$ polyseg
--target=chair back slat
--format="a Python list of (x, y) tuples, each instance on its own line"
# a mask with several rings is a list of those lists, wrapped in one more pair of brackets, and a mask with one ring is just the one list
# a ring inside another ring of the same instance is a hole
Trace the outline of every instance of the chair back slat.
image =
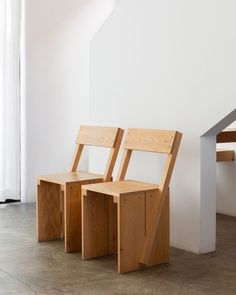
[(79, 130), (79, 131), (76, 142), (78, 144), (105, 147), (112, 148), (114, 147), (118, 128), (109, 127), (89, 126), (81, 126)]
[(124, 131), (123, 129), (112, 127), (88, 126), (83, 126), (80, 127), (76, 142), (77, 144), (72, 161), (69, 172), (76, 172), (82, 153), (83, 149), (85, 145), (103, 147), (110, 148), (110, 152), (103, 177), (104, 181), (111, 181), (112, 174), (117, 157)]
[[(172, 160), (176, 158), (182, 135), (182, 134), (177, 131), (164, 130), (152, 129), (143, 129), (131, 128), (133, 129), (128, 129), (124, 144), (124, 150), (122, 159), (120, 167), (118, 172), (117, 179), (119, 181), (125, 180), (125, 177), (133, 150), (153, 152), (159, 153), (163, 153), (168, 155), (168, 159), (166, 161), (166, 165), (165, 169), (160, 186), (161, 190), (166, 190), (168, 187), (173, 168), (172, 165), (176, 160)], [(173, 159), (169, 162), (169, 159)]]
[(133, 129), (128, 129), (128, 131), (125, 140), (124, 147), (125, 149), (136, 150), (161, 153), (170, 154), (171, 154), (172, 148), (174, 141), (176, 133), (176, 131), (163, 130), (147, 129), (139, 129), (131, 128)]

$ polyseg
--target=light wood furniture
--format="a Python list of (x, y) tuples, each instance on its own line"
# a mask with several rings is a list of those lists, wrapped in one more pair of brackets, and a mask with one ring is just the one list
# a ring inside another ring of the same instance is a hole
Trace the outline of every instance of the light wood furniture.
[[(69, 172), (65, 173), (37, 177), (37, 200), (36, 204), (37, 220), (37, 233), (38, 241), (46, 241), (64, 237), (65, 243), (65, 252), (75, 252), (81, 250), (81, 184), (96, 183), (110, 181), (124, 131), (121, 128), (85, 126), (81, 126), (78, 135), (76, 142), (77, 145)], [(76, 172), (77, 168), (83, 149), (85, 145), (106, 147), (111, 149), (105, 171), (104, 175), (102, 175), (86, 172)]]
[[(142, 129), (129, 129), (125, 140), (123, 156), (118, 174), (117, 181), (98, 184), (82, 185), (82, 259), (88, 259), (118, 252), (118, 273), (124, 273), (157, 264), (164, 263), (169, 261), (169, 185), (180, 143), (182, 134), (176, 131), (169, 131)], [(164, 166), (164, 170), (160, 185), (130, 180), (124, 180), (131, 156), (133, 150), (147, 151), (167, 154), (167, 158)]]
[[(236, 129), (234, 128), (227, 128), (218, 134), (216, 138), (216, 143), (231, 143), (236, 142)], [(216, 156), (216, 160), (217, 162), (234, 161), (235, 159), (235, 151), (230, 149), (218, 149), (217, 147)]]
[(216, 161), (219, 162), (234, 161), (235, 159), (235, 151), (233, 150), (229, 150), (217, 149), (216, 154)]
[(217, 143), (223, 143), (232, 142), (236, 142), (236, 129), (234, 128), (228, 128), (224, 130), (217, 135), (216, 140)]

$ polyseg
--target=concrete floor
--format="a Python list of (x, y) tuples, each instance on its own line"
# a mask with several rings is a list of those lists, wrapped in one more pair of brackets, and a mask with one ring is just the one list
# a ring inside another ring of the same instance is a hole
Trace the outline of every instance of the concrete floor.
[(217, 215), (217, 254), (205, 255), (198, 256), (181, 250), (171, 249), (171, 262), (169, 266), (164, 265), (123, 275), (117, 274), (114, 257), (108, 257), (87, 261), (81, 261), (80, 254), (64, 254), (63, 241), (56, 241), (37, 244), (35, 236), (35, 209), (33, 204), (12, 204), (8, 205), (0, 205), (0, 295), (11, 294), (101, 294), (135, 294), (186, 295), (220, 294), (225, 295), (236, 294), (236, 218)]

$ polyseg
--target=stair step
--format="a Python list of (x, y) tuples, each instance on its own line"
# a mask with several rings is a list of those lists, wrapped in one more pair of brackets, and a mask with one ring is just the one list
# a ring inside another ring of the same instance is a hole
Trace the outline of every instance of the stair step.
[(227, 150), (217, 149), (216, 154), (216, 160), (217, 162), (234, 161), (235, 159), (235, 151), (233, 150)]
[(216, 138), (216, 142), (219, 143), (236, 142), (236, 129), (234, 128), (232, 129), (227, 129), (219, 133)]

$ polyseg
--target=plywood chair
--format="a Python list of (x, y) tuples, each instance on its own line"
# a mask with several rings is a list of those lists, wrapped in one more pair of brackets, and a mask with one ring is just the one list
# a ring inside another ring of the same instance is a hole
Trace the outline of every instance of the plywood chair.
[[(118, 252), (118, 272), (123, 273), (135, 270), (157, 264), (164, 263), (169, 261), (169, 185), (180, 143), (182, 134), (176, 131), (149, 130), (147, 129), (129, 129), (125, 140), (123, 157), (117, 179), (117, 181), (98, 184), (82, 185), (82, 259), (88, 259)], [(164, 166), (164, 170), (161, 181), (159, 185), (130, 180), (124, 180), (133, 149), (134, 150), (147, 151), (167, 154), (167, 158)]]
[[(37, 177), (37, 200), (36, 204), (37, 218), (37, 233), (38, 241), (46, 241), (60, 238), (64, 236), (65, 240), (65, 251), (70, 252), (81, 251), (81, 184), (96, 183), (110, 181), (122, 138), (123, 134), (123, 130), (119, 128), (86, 126), (81, 126), (78, 135), (76, 142), (77, 145), (69, 172), (60, 174), (41, 176)], [(83, 149), (85, 145), (106, 147), (111, 149), (105, 171), (103, 175), (86, 172), (76, 172), (77, 168)]]

